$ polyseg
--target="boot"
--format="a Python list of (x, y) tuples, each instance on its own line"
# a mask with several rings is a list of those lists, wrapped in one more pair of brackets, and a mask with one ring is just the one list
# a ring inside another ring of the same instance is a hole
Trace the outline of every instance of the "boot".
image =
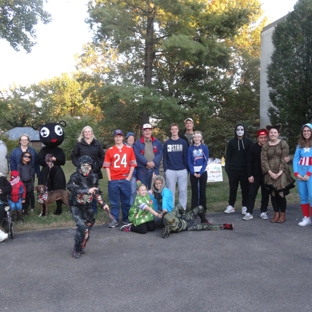
[(280, 216), (280, 213), (278, 212), (274, 212), (274, 216), (273, 219), (272, 218), (270, 222), (272, 223), (276, 223)]
[(285, 212), (281, 212), (280, 215), (279, 219), (275, 222), (279, 223), (284, 223), (286, 221), (286, 217)]
[(23, 223), (24, 222), (23, 217), (23, 212), (24, 211), (21, 210), (17, 211), (18, 215), (17, 219), (19, 223)]

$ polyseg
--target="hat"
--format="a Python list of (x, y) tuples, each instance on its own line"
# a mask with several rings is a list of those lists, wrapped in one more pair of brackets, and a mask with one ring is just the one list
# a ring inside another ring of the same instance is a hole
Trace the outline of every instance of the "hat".
[(142, 126), (142, 130), (148, 129), (152, 129), (154, 128), (150, 125), (152, 124), (145, 124)]
[(257, 137), (259, 137), (261, 135), (267, 135), (268, 137), (268, 130), (265, 129), (261, 129), (257, 131)]
[(282, 127), (282, 124), (277, 124), (275, 125), (267, 125), (266, 128), (269, 132), (271, 129), (276, 129), (279, 133)]
[(194, 122), (192, 118), (186, 118), (184, 121), (185, 124), (187, 120), (188, 122), (188, 120), (192, 122), (193, 124)]
[(122, 130), (118, 129), (114, 131), (113, 135), (114, 137), (118, 135), (120, 135), (124, 136), (124, 134)]
[(135, 136), (133, 132), (129, 132), (127, 133), (125, 138), (128, 139), (128, 137), (132, 136), (135, 137)]
[(303, 125), (301, 129), (302, 131), (304, 127), (309, 127), (312, 131), (312, 124), (311, 123), (307, 123)]
[(13, 170), (12, 172), (11, 170), (11, 179), (13, 179), (19, 176), (19, 172), (17, 170)]

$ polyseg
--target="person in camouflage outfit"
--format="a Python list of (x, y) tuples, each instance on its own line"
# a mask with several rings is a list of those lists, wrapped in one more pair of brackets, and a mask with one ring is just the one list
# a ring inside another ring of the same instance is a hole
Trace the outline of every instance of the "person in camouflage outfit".
[(164, 213), (162, 221), (165, 226), (162, 233), (162, 238), (168, 238), (171, 232), (176, 233), (183, 231), (195, 231), (218, 230), (223, 230), (225, 229), (230, 230), (234, 230), (234, 225), (229, 223), (221, 224), (212, 224), (202, 223), (198, 224), (195, 222), (195, 218), (204, 212), (204, 208), (202, 206), (198, 206), (186, 213), (182, 206), (176, 206), (171, 213)]

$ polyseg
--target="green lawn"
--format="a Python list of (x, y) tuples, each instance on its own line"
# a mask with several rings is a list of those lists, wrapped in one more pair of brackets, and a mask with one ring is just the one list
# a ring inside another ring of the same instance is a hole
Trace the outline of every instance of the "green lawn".
[[(75, 227), (75, 224), (72, 219), (68, 209), (64, 205), (63, 214), (59, 216), (54, 216), (53, 213), (55, 211), (56, 207), (55, 203), (49, 206), (50, 214), (46, 217), (38, 217), (40, 210), (39, 203), (36, 202), (35, 212), (31, 212), (24, 219), (24, 224), (14, 224), (17, 231), (39, 230), (44, 229), (54, 228)], [(223, 171), (223, 182), (207, 183), (207, 204), (208, 212), (221, 212), (228, 206), (228, 195), (229, 195), (227, 174)], [(104, 195), (105, 200), (108, 201), (107, 190), (107, 180), (105, 170), (102, 169), (104, 179), (100, 180), (100, 188)], [(105, 211), (99, 210), (96, 216), (96, 224), (108, 223), (109, 219)], [(71, 161), (67, 161), (67, 163), (62, 167), (66, 176), (67, 181), (71, 174), (76, 170)], [(289, 204), (294, 204), (299, 203), (297, 188), (291, 190), (291, 194), (286, 197)], [(237, 206), (240, 210), (241, 196), (240, 191), (238, 191)], [(260, 195), (258, 195), (255, 207), (257, 209), (260, 205)], [(188, 197), (188, 203), (190, 203), (191, 195), (189, 184)]]

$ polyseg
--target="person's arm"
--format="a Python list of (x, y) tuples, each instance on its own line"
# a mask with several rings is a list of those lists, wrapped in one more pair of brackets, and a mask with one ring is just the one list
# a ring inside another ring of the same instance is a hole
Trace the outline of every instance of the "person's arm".
[(74, 147), (71, 153), (71, 159), (74, 166), (77, 167), (78, 163), (78, 159), (80, 156), (80, 151), (79, 142), (77, 142)]
[(140, 139), (134, 143), (133, 148), (137, 163), (145, 167), (148, 161), (144, 156), (144, 148), (143, 150), (139, 149), (141, 148)]
[(64, 152), (61, 148), (56, 148), (54, 154), (52, 151), (52, 157), (53, 155), (52, 159), (55, 165), (61, 166), (65, 165), (66, 159)]
[(188, 146), (186, 142), (186, 140), (185, 142), (182, 138), (183, 146), (183, 161), (184, 165), (187, 170), (188, 171), (189, 171), (188, 166)]
[(203, 144), (202, 143), (203, 155), (204, 153), (203, 158), (203, 163), (202, 167), (200, 171), (200, 176), (202, 176), (202, 175), (206, 170), (208, 162), (209, 156), (209, 150), (208, 146), (207, 146)]
[(10, 157), (9, 161), (10, 165), (10, 169), (11, 171), (16, 170), (17, 170), (17, 164), (18, 164), (16, 152), (18, 151), (15, 149), (14, 149), (11, 154)]
[(162, 145), (160, 141), (156, 140), (157, 144), (157, 151), (155, 156), (153, 160), (153, 163), (154, 161), (156, 167), (159, 167), (160, 165), (160, 164), (162, 157)]
[(159, 213), (158, 213), (153, 209), (150, 207), (146, 205), (144, 208), (144, 210), (147, 210), (148, 211), (155, 216), (159, 218), (162, 218), (163, 214), (163, 212)]
[(106, 167), (105, 170), (106, 168), (107, 180), (110, 181), (111, 181), (110, 168)]
[(195, 147), (192, 146), (188, 147), (188, 159), (187, 157), (189, 171), (190, 173), (190, 175), (194, 175), (195, 171), (194, 173), (194, 163), (193, 152), (194, 148)]
[(231, 140), (230, 140), (227, 145), (226, 151), (225, 162), (225, 170), (228, 174), (230, 168), (231, 156)]
[(253, 171), (253, 166), (254, 162), (253, 151), (254, 150), (251, 146), (251, 148), (249, 148), (247, 155), (247, 174), (249, 183), (253, 183), (254, 182)]
[(163, 164), (164, 170), (166, 173), (167, 168), (168, 170), (168, 166), (167, 151), (167, 145), (165, 141), (162, 151), (163, 155)]
[(170, 212), (174, 209), (173, 202), (173, 196), (171, 190), (167, 188), (164, 188), (162, 192), (162, 210), (165, 212)]

